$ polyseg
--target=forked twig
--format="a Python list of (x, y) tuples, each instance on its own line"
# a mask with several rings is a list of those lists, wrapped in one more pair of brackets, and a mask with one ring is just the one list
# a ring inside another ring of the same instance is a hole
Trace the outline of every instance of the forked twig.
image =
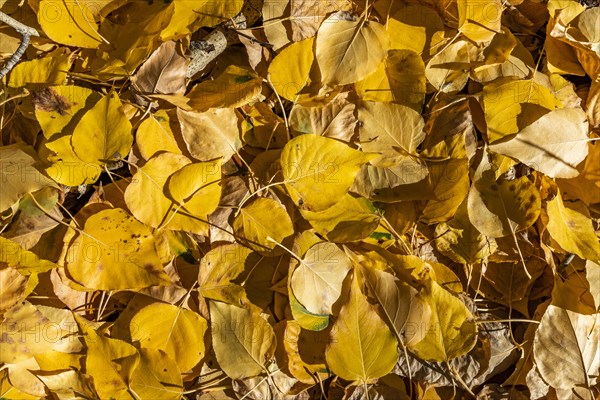
[(31, 36), (40, 36), (37, 30), (31, 27), (25, 25), (16, 20), (3, 12), (0, 11), (0, 22), (3, 22), (12, 27), (21, 35), (21, 44), (9, 60), (0, 71), (0, 80), (9, 72), (10, 72), (23, 56), (30, 42)]

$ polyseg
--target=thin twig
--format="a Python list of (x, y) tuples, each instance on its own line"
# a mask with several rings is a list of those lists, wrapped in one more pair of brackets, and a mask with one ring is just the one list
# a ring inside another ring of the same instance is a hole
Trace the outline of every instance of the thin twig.
[(10, 59), (0, 71), (0, 79), (10, 72), (23, 56), (30, 42), (31, 36), (40, 36), (37, 30), (31, 27), (25, 25), (16, 20), (3, 12), (0, 11), (0, 21), (14, 28), (22, 37), (20, 45)]

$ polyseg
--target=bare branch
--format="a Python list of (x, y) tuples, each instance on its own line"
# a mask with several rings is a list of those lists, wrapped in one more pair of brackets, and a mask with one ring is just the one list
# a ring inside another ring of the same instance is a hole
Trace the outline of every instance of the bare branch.
[(22, 36), (21, 44), (9, 60), (0, 71), (0, 79), (2, 79), (19, 61), (25, 52), (30, 42), (30, 36), (40, 36), (37, 30), (31, 27), (25, 25), (16, 20), (3, 12), (0, 11), (0, 22), (3, 22), (12, 27)]

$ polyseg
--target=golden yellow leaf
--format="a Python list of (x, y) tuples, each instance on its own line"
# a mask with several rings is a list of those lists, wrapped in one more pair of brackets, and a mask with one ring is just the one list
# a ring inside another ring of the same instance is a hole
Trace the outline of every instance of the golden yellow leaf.
[(351, 263), (347, 256), (335, 243), (317, 243), (308, 250), (291, 276), (291, 288), (296, 299), (312, 314), (333, 314), (332, 306), (338, 299), (341, 293), (343, 281), (351, 267)]
[(86, 104), (96, 104), (101, 98), (100, 94), (85, 87), (60, 85), (46, 88), (34, 94), (33, 102), (35, 107), (35, 115), (42, 128), (45, 138), (49, 139), (53, 139), (61, 133), (72, 132), (77, 119), (75, 116), (79, 117), (86, 112)]
[(210, 308), (212, 343), (219, 365), (228, 376), (233, 379), (239, 379), (251, 377), (258, 375), (266, 369), (266, 363), (272, 358), (276, 344), (276, 340), (272, 327), (258, 314), (249, 310), (219, 302), (212, 301), (208, 304)]
[[(349, 190), (361, 166), (379, 155), (365, 153), (355, 150), (343, 143), (336, 140), (309, 134), (305, 134), (295, 138), (288, 142), (282, 151), (280, 161), (287, 190), (295, 204), (303, 209), (313, 211), (321, 211), (330, 207), (340, 200)], [(316, 153), (314, 149), (320, 149)]]
[(447, 361), (467, 353), (475, 346), (477, 339), (477, 326), (473, 320), (473, 315), (461, 301), (433, 280), (429, 279), (425, 282), (426, 286), (420, 293), (424, 301), (428, 303), (431, 309), (431, 317), (430, 328), (421, 341), (407, 346), (409, 350), (421, 359), (429, 361)]
[(389, 39), (384, 27), (375, 21), (369, 21), (364, 18), (360, 18), (347, 12), (343, 11), (332, 14), (322, 23), (317, 34), (316, 45), (316, 59), (320, 69), (323, 83), (330, 85), (344, 85), (356, 82), (364, 78), (376, 70), (377, 66), (382, 62), (386, 55), (389, 45)]
[(341, 200), (329, 208), (319, 212), (315, 212), (304, 210), (300, 210), (302, 215), (313, 227), (317, 232), (324, 236), (330, 241), (339, 243), (359, 240), (368, 236), (379, 226), (380, 216), (376, 213), (376, 209), (368, 199), (360, 197), (354, 197), (347, 193)]
[(154, 238), (150, 229), (126, 213), (123, 209), (116, 208), (101, 211), (88, 218), (83, 229), (69, 244), (66, 268), (69, 274), (75, 281), (89, 289), (109, 290), (138, 289), (154, 285), (169, 284), (170, 280), (164, 271), (161, 261), (158, 256)]
[(132, 127), (123, 110), (123, 106), (116, 92), (112, 91), (101, 99), (89, 110), (85, 113), (75, 128), (71, 141), (76, 155), (83, 161), (89, 163), (107, 163), (111, 160), (118, 160), (125, 157), (129, 153), (133, 140)]
[(207, 214), (213, 211), (218, 204), (220, 193), (220, 186), (216, 183), (220, 178), (220, 168), (218, 163), (213, 162), (192, 164), (188, 158), (180, 154), (162, 153), (150, 160), (141, 168), (139, 168), (125, 191), (124, 198), (128, 207), (136, 218), (142, 222), (154, 228), (165, 227), (170, 230), (181, 230), (205, 235), (208, 231)]
[(257, 100), (262, 88), (262, 80), (254, 71), (234, 65), (229, 65), (215, 80), (205, 81), (193, 87), (191, 91), (186, 95), (190, 100), (187, 104), (196, 111), (203, 112), (213, 108), (232, 108), (239, 107)]
[(181, 399), (184, 390), (181, 373), (176, 362), (165, 352), (159, 349), (149, 348), (141, 348), (139, 351), (139, 363), (133, 372), (129, 384), (129, 390), (134, 393), (137, 399), (147, 399), (176, 400)]
[(59, 85), (63, 85), (67, 77), (67, 73), (71, 66), (73, 60), (68, 49), (64, 48), (58, 48), (44, 57), (28, 61), (23, 61), (13, 68), (9, 76), (8, 86), (13, 87), (21, 87), (30, 84)]
[(406, 106), (396, 104), (375, 102), (365, 102), (358, 107), (358, 117), (360, 122), (359, 133), (362, 149), (367, 152), (381, 153), (380, 157), (370, 162), (375, 166), (385, 166), (393, 158), (403, 155), (400, 151), (411, 154), (416, 154), (416, 149), (425, 137), (423, 118), (414, 110)]
[(56, 183), (42, 174), (36, 167), (39, 162), (32, 148), (22, 143), (5, 146), (0, 147), (0, 157), (2, 161), (0, 165), (0, 211), (4, 211), (11, 207), (26, 195), (46, 187), (57, 187)]
[(224, 108), (220, 109), (210, 110), (202, 113), (185, 111), (178, 108), (177, 115), (181, 128), (183, 136), (191, 156), (201, 161), (208, 161), (223, 157), (222, 163), (227, 162), (242, 146), (236, 113), (232, 108)]
[(575, 108), (568, 108), (551, 111), (520, 131), (517, 135), (507, 140), (497, 141), (489, 146), (489, 150), (518, 160), (532, 168), (539, 171), (552, 178), (573, 178), (580, 174), (576, 168), (586, 157), (588, 153), (588, 126), (585, 111)]
[(357, 278), (354, 276), (350, 289), (347, 300), (342, 306), (331, 332), (331, 342), (327, 347), (325, 353), (327, 364), (333, 373), (344, 379), (360, 384), (368, 383), (391, 372), (398, 359), (398, 343), (384, 321), (379, 317), (375, 306), (371, 305), (361, 291)]
[(48, 37), (55, 42), (69, 46), (95, 49), (102, 43), (102, 39), (98, 31), (98, 23), (102, 8), (110, 2), (110, 0), (103, 0), (95, 2), (61, 0), (57, 1), (49, 0), (37, 0), (31, 3), (37, 15), (38, 22)]
[(86, 346), (85, 371), (93, 377), (94, 387), (100, 398), (113, 398), (125, 400), (137, 400), (128, 390), (128, 384), (133, 371), (139, 362), (139, 352), (134, 346), (122, 340), (110, 338), (95, 330), (89, 322), (82, 317), (75, 315), (76, 320), (82, 333), (83, 340)]
[(495, 161), (502, 159), (497, 157), (494, 161), (490, 160), (491, 156), (484, 152), (482, 159), (475, 173), (468, 198), (468, 212), (470, 221), (476, 229), (485, 235), (495, 238), (511, 235), (532, 225), (538, 218), (541, 207), (540, 193), (534, 184), (525, 176), (509, 180), (502, 178), (497, 180), (495, 176)]
[(587, 209), (582, 203), (571, 203), (570, 207), (563, 202), (560, 192), (552, 200), (547, 201), (547, 210), (548, 220), (547, 229), (553, 239), (566, 251), (575, 254), (584, 259), (595, 261), (600, 261), (600, 241), (595, 231)]
[(176, 364), (182, 372), (188, 371), (196, 365), (205, 355), (204, 335), (208, 326), (206, 320), (193, 311), (165, 303), (156, 302), (144, 307), (136, 313), (130, 321), (129, 332), (131, 339), (138, 342), (142, 349), (163, 350)]
[(501, 0), (495, 0), (483, 2), (476, 0), (457, 0), (459, 19), (459, 31), (474, 42), (487, 42), (491, 40), (496, 32), (500, 31), (501, 27), (501, 19), (503, 11), (503, 5)]
[(547, 88), (532, 80), (503, 80), (486, 85), (483, 91), (483, 99), (487, 129), (488, 142), (493, 143), (509, 135), (515, 134), (533, 123), (543, 115), (554, 109), (562, 107), (561, 103)]
[(235, 234), (241, 242), (256, 251), (264, 253), (269, 253), (273, 250), (275, 254), (281, 254), (281, 249), (277, 248), (277, 243), (281, 243), (294, 233), (294, 228), (290, 217), (285, 208), (275, 200), (267, 198), (257, 198), (248, 205), (240, 209), (232, 224)]
[[(293, 102), (298, 102), (301, 97), (300, 92), (303, 88), (311, 83), (310, 73), (314, 60), (314, 54), (313, 50), (314, 42), (314, 38), (312, 37), (301, 41), (293, 43), (281, 51), (273, 60), (269, 66), (269, 70), (270, 80), (277, 93), (284, 98)], [(295, 60), (292, 64), (289, 60)]]
[(182, 154), (178, 146), (175, 138), (169, 124), (171, 118), (164, 110), (160, 110), (154, 114), (151, 114), (148, 118), (141, 123), (136, 132), (136, 144), (143, 158), (148, 160), (161, 151)]

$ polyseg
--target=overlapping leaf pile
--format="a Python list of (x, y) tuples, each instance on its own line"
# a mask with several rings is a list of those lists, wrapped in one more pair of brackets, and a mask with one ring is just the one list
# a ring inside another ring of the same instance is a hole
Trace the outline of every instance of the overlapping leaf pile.
[[(247, 1), (100, 1), (0, 0), (1, 10), (43, 32), (1, 85), (0, 296), (0, 396), (5, 399), (314, 399), (583, 398), (598, 398), (600, 367), (600, 239), (600, 145), (596, 143), (600, 121), (600, 8), (572, 0)], [(250, 7), (263, 14), (254, 28), (231, 32), (229, 47), (202, 73), (186, 79), (191, 33), (206, 32)], [(0, 52), (12, 55), (19, 43), (17, 35), (1, 27)]]

